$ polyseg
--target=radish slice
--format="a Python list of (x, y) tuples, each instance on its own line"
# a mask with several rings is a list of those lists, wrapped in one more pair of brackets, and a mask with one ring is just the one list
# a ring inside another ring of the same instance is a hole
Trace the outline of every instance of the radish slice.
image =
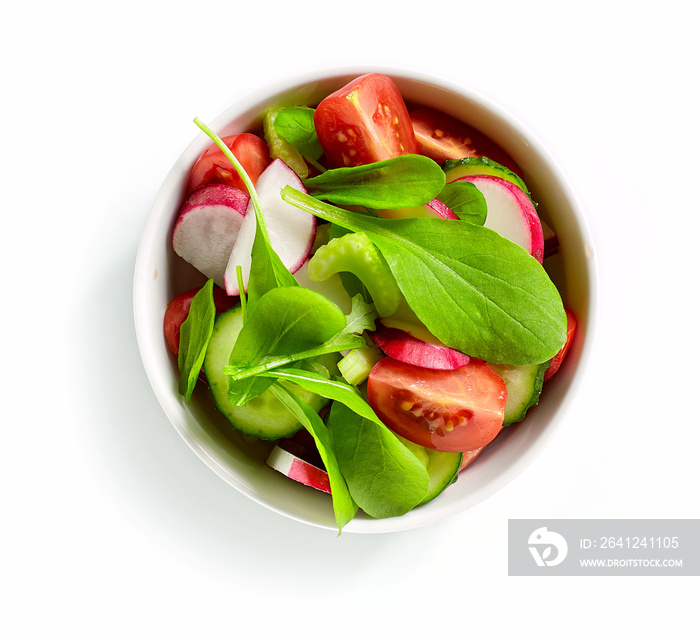
[(172, 239), (173, 251), (221, 287), (224, 283), (224, 273), (233, 247), (244, 219), (250, 196), (236, 188), (228, 185), (218, 184), (198, 189), (187, 198), (180, 209), (173, 232)]
[(407, 364), (425, 368), (440, 370), (453, 370), (467, 365), (470, 361), (470, 357), (454, 349), (441, 345), (436, 345), (420, 339), (401, 329), (381, 326), (374, 332), (369, 333), (376, 345), (389, 357)]
[(329, 478), (327, 472), (299, 458), (275, 445), (266, 462), (269, 466), (293, 480), (327, 493), (331, 493)]
[(528, 196), (517, 185), (498, 177), (487, 175), (475, 175), (457, 179), (472, 182), (484, 196), (487, 206), (487, 217), (484, 225), (498, 233), (502, 236), (523, 247), (541, 263), (543, 262), (544, 243), (542, 226), (534, 206)]
[[(280, 159), (275, 159), (261, 174), (256, 184), (256, 191), (267, 228), (271, 245), (289, 271), (294, 274), (308, 258), (314, 242), (316, 227), (316, 217), (288, 203), (281, 198), (281, 190), (288, 185), (306, 194), (306, 190), (296, 173)], [(251, 251), (256, 231), (256, 217), (251, 200), (248, 205), (246, 216), (230, 255), (224, 276), (225, 288), (229, 295), (240, 295), (236, 272), (237, 266), (241, 266), (243, 279), (247, 287), (251, 264)]]

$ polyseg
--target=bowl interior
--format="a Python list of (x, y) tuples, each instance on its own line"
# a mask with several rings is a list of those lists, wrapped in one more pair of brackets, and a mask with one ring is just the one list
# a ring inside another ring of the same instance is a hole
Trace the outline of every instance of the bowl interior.
[[(343, 531), (364, 533), (396, 531), (425, 525), (473, 506), (512, 480), (544, 448), (556, 426), (562, 422), (590, 346), (594, 288), (594, 266), (591, 243), (582, 211), (555, 162), (525, 128), (493, 104), (466, 88), (414, 72), (379, 68), (366, 68), (330, 74), (311, 74), (259, 91), (227, 110), (210, 125), (220, 136), (258, 128), (266, 107), (282, 103), (315, 105), (320, 99), (364, 72), (381, 71), (391, 76), (407, 101), (434, 107), (469, 123), (503, 147), (518, 163), (536, 201), (540, 215), (557, 233), (561, 252), (544, 262), (561, 292), (565, 303), (578, 317), (578, 333), (565, 364), (555, 378), (548, 383), (538, 406), (530, 410), (525, 421), (503, 432), (461, 476), (457, 482), (436, 499), (402, 517), (377, 520), (358, 515)], [(270, 445), (245, 439), (217, 412), (205, 390), (197, 390), (189, 407), (179, 395), (177, 363), (167, 348), (162, 329), (163, 317), (168, 302), (177, 294), (204, 282), (204, 278), (173, 253), (170, 242), (176, 214), (182, 199), (189, 170), (200, 153), (210, 144), (202, 133), (185, 150), (167, 176), (156, 197), (140, 242), (134, 275), (134, 314), (138, 343), (149, 380), (164, 411), (181, 436), (209, 467), (243, 494), (274, 511), (309, 524), (337, 531), (328, 495), (292, 482), (263, 464)]]

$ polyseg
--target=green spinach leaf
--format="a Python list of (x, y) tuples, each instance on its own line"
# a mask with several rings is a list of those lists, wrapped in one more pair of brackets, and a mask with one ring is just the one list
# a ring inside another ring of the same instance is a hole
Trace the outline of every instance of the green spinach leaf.
[(474, 184), (468, 181), (456, 181), (446, 184), (438, 198), (454, 212), (461, 220), (465, 220), (474, 224), (483, 225), (485, 222), (487, 214), (487, 208), (485, 199), (483, 195)]
[(310, 195), (336, 204), (365, 206), (376, 209), (391, 209), (420, 206), (438, 196), (445, 184), (445, 174), (438, 164), (426, 157), (418, 155), (406, 155), (365, 165), (354, 167), (331, 169), (320, 175), (303, 181)]
[[(229, 359), (229, 366), (240, 367), (257, 366), (266, 355), (288, 355), (305, 351), (323, 345), (346, 326), (345, 314), (339, 307), (315, 291), (297, 286), (293, 287), (278, 287), (268, 290), (252, 307), (248, 306), (249, 313), (235, 343)], [(271, 384), (272, 380), (251, 378), (240, 380), (229, 379), (229, 398), (234, 405), (242, 405), (255, 396), (259, 395)]]
[(285, 200), (310, 213), (354, 231), (364, 231), (382, 252), (408, 304), (428, 330), (444, 344), (475, 357), (494, 362), (521, 365), (540, 363), (552, 358), (564, 344), (566, 329), (566, 314), (558, 291), (542, 266), (522, 248), (489, 229), (466, 222), (429, 218), (393, 220), (374, 218), (336, 208), (290, 188), (286, 188), (281, 192)]
[[(283, 366), (306, 360), (310, 360), (325, 354), (368, 347), (364, 338), (360, 336), (365, 330), (372, 330), (376, 328), (375, 321), (378, 316), (372, 304), (367, 304), (359, 295), (353, 298), (351, 311), (345, 318), (346, 326), (321, 345), (288, 354), (278, 355), (268, 354), (261, 358), (259, 363), (253, 366), (236, 366), (229, 364), (224, 366), (223, 373), (228, 375), (231, 381), (239, 381), (268, 371)], [(261, 328), (267, 328), (266, 324), (259, 323)]]
[(196, 294), (192, 300), (187, 318), (181, 325), (178, 358), (178, 366), (180, 374), (179, 387), (179, 393), (185, 397), (187, 403), (189, 403), (203, 364), (208, 344), (212, 336), (216, 312), (213, 296), (213, 280), (209, 279), (205, 284)]
[(358, 507), (352, 497), (342, 474), (334, 451), (333, 442), (327, 428), (315, 410), (296, 397), (295, 395), (280, 384), (276, 383), (272, 385), (270, 389), (279, 400), (301, 423), (312, 436), (328, 473), (330, 483), (334, 513), (340, 531), (356, 515)]
[(334, 401), (327, 421), (333, 440), (337, 460), (353, 499), (369, 516), (376, 518), (385, 518), (403, 515), (420, 503), (426, 495), (429, 484), (429, 477), (426, 468), (412, 452), (388, 429), (351, 410), (339, 401)]
[(302, 156), (315, 160), (321, 157), (323, 151), (317, 135), (314, 123), (314, 109), (301, 106), (296, 106), (283, 109), (278, 112), (274, 120), (274, 126), (277, 133), (295, 147)]

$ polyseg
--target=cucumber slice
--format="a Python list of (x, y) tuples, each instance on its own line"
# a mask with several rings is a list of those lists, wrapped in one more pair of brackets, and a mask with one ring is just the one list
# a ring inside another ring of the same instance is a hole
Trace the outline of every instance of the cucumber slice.
[[(269, 390), (260, 396), (250, 400), (245, 406), (234, 406), (228, 399), (228, 378), (223, 372), (223, 367), (227, 364), (235, 342), (243, 324), (241, 307), (237, 306), (221, 314), (216, 319), (213, 332), (204, 361), (204, 371), (217, 408), (228, 420), (234, 428), (246, 435), (253, 435), (266, 440), (274, 440), (292, 435), (301, 429), (302, 425), (280, 402)], [(328, 401), (292, 383), (285, 382), (286, 387), (318, 412)]]
[(504, 427), (520, 421), (524, 418), (528, 409), (537, 404), (543, 387), (545, 371), (549, 365), (549, 361), (541, 364), (518, 366), (488, 363), (487, 365), (493, 369), (505, 382), (508, 394), (505, 411)]
[(486, 157), (468, 157), (457, 160), (447, 160), (443, 165), (446, 177), (446, 182), (449, 183), (463, 177), (477, 175), (486, 175), (498, 177), (513, 183), (521, 189), (532, 199), (529, 191), (523, 180), (516, 174), (504, 166)]
[(427, 469), (429, 477), (429, 486), (426, 495), (421, 502), (422, 505), (435, 498), (457, 480), (464, 454), (457, 452), (445, 452), (425, 448), (397, 435), (400, 441), (418, 458)]

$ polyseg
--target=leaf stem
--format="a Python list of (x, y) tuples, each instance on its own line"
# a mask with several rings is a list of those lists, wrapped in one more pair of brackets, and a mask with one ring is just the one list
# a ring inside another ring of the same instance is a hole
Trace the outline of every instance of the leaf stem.
[(323, 173), (327, 171), (327, 169), (315, 160), (307, 156), (303, 156), (303, 157), (308, 163), (314, 167), (321, 173)]
[(236, 267), (236, 274), (238, 286), (240, 294), (240, 302), (242, 314), (242, 323), (245, 324), (247, 319), (247, 299), (246, 295), (244, 291), (245, 286), (244, 285), (242, 273), (242, 268), (239, 264)]
[(253, 366), (244, 367), (233, 365), (224, 365), (223, 373), (229, 376), (230, 380), (236, 381), (248, 378), (287, 364), (319, 356), (324, 354), (367, 347), (366, 341), (361, 337), (355, 334), (331, 339), (329, 343), (293, 354), (267, 357), (266, 362)]

